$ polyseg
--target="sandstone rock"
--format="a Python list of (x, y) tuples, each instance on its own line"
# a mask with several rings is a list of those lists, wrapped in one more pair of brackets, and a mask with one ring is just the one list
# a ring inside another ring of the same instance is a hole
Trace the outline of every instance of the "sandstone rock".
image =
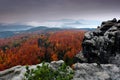
[(73, 57), (74, 63), (81, 62), (79, 63), (87, 62), (87, 60), (82, 53), (83, 52), (80, 52), (76, 55), (75, 55), (74, 59)]
[[(0, 80), (23, 80), (24, 79), (24, 75), (26, 71), (26, 70), (25, 66), (16, 66), (14, 67), (13, 67), (9, 69), (3, 70), (5, 71), (0, 71)], [(44, 63), (50, 65), (48, 66), (54, 69), (58, 68), (60, 65), (64, 63), (64, 61), (62, 60), (58, 60), (60, 61), (54, 61), (50, 63), (46, 63), (48, 62)], [(29, 66), (30, 69), (35, 69), (38, 65), (41, 66), (42, 66), (42, 64), (39, 64), (35, 65)], [(68, 70), (71, 70), (70, 66), (69, 68), (68, 66)], [(44, 75), (44, 74), (43, 73), (43, 75)]]
[[(119, 20), (118, 21), (114, 18), (113, 20), (109, 20), (109, 21), (102, 22), (101, 26), (94, 31), (88, 32), (85, 33), (85, 36), (83, 40), (82, 47), (83, 45), (83, 50), (82, 52), (85, 58), (86, 56), (87, 60), (87, 61), (91, 63), (91, 62), (104, 63), (110, 63), (118, 64), (119, 64), (119, 62), (119, 58), (118, 61), (116, 59), (116, 57), (119, 53), (120, 55), (120, 30), (119, 25), (120, 27)], [(117, 61), (114, 63), (113, 61), (114, 60)], [(118, 63), (116, 63), (117, 62), (118, 62)]]
[(96, 63), (90, 63), (92, 64), (86, 63), (81, 63), (83, 64), (79, 63), (78, 63), (74, 64), (74, 66), (75, 74), (73, 80), (120, 80), (120, 67), (117, 66), (112, 64), (101, 64), (102, 68), (99, 68)]
[[(112, 64), (101, 64), (102, 68), (98, 67), (96, 63), (90, 63), (92, 64), (86, 63), (76, 63), (73, 65), (74, 69), (74, 76), (72, 80), (120, 80), (120, 66), (119, 66)], [(17, 66), (12, 68), (11, 68), (4, 71), (1, 71), (0, 74), (0, 80), (23, 80), (24, 78), (24, 74), (26, 71), (25, 66)], [(63, 63), (65, 62), (61, 60), (59, 61), (54, 61), (50, 63), (46, 63), (44, 64), (49, 64), (47, 65), (54, 67), (52, 68), (56, 68)], [(35, 65), (30, 66), (30, 69), (35, 69), (36, 67), (38, 65), (40, 66), (43, 64), (39, 64)], [(69, 70), (71, 71), (72, 70), (69, 66), (68, 69)]]
[(50, 63), (50, 67), (55, 70), (61, 65), (65, 62), (62, 60), (58, 60), (60, 61), (53, 61)]

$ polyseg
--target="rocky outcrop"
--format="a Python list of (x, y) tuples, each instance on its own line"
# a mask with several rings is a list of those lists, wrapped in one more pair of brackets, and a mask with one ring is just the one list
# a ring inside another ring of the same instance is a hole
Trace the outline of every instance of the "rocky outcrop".
[[(72, 80), (120, 80), (120, 67), (117, 66), (112, 64), (103, 64), (100, 66), (102, 66), (101, 68), (96, 65), (98, 64), (94, 63), (90, 63), (92, 64), (86, 63), (75, 63), (73, 66), (74, 72), (74, 76)], [(24, 78), (24, 74), (26, 71), (25, 66), (17, 66), (12, 68), (11, 68), (4, 71), (1, 71), (0, 74), (0, 80), (23, 80)], [(59, 61), (54, 61), (50, 63), (45, 63), (47, 64), (54, 69), (55, 69), (63, 63), (65, 62), (61, 60)], [(34, 69), (33, 68), (35, 69), (37, 65), (32, 65), (34, 66), (30, 66), (30, 69)], [(41, 64), (37, 64), (40, 66), (41, 66)]]
[(83, 49), (82, 52), (84, 56), (87, 60), (87, 62), (92, 63), (92, 62), (101, 63), (112, 63), (120, 65), (120, 20), (117, 21), (115, 18), (113, 20), (109, 20), (109, 21), (102, 22), (101, 26), (98, 26), (98, 28), (96, 30), (88, 32), (86, 32), (83, 40), (82, 45)]
[[(9, 69), (2, 71), (0, 71), (0, 80), (23, 80), (24, 79), (24, 75), (26, 71), (26, 70), (25, 66), (17, 66), (13, 67)], [(47, 64), (53, 69), (57, 69), (60, 65), (64, 63), (64, 61), (62, 60), (58, 60), (60, 61), (53, 61), (50, 63), (44, 63)], [(30, 69), (34, 69), (38, 66), (42, 66), (42, 64), (39, 64), (35, 65), (29, 66)], [(44, 75), (44, 74), (43, 73), (43, 75)]]
[(101, 69), (99, 66), (98, 67), (96, 63), (90, 63), (92, 64), (86, 63), (81, 63), (83, 64), (79, 63), (77, 63), (74, 65), (75, 73), (73, 80), (120, 80), (120, 67), (117, 66), (112, 64), (101, 64)]

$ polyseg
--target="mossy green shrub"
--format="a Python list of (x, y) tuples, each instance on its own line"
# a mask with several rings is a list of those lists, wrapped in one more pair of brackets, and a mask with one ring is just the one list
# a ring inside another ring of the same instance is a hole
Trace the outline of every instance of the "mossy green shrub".
[(63, 64), (56, 69), (54, 71), (51, 67), (50, 68), (48, 64), (42, 63), (42, 66), (37, 66), (36, 69), (29, 69), (28, 65), (26, 68), (26, 70), (27, 70), (25, 74), (25, 79), (23, 80), (71, 80), (73, 78), (73, 74), (74, 74), (73, 70), (69, 70), (68, 68), (69, 67), (65, 65), (67, 64)]

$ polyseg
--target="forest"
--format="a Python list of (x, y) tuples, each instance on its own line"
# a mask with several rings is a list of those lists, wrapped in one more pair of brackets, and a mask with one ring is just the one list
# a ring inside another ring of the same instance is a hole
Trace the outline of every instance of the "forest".
[(63, 31), (58, 31), (54, 32), (40, 33), (24, 34), (18, 35), (8, 38), (1, 38), (0, 41), (0, 71), (4, 70), (17, 65), (31, 65), (38, 64), (44, 61), (48, 62), (52, 61), (63, 60), (69, 65), (71, 65), (73, 62), (73, 57), (82, 50), (82, 46), (81, 46), (85, 31), (77, 30), (61, 30)]

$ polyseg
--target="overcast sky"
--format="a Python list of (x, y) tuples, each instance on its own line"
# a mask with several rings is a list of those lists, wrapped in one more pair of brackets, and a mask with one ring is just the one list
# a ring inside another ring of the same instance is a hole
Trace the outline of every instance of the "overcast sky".
[(111, 19), (115, 17), (118, 19), (120, 18), (120, 0), (0, 0), (0, 23), (23, 23), (38, 22), (42, 22), (50, 20), (70, 19), (77, 19), (94, 20), (106, 20)]

